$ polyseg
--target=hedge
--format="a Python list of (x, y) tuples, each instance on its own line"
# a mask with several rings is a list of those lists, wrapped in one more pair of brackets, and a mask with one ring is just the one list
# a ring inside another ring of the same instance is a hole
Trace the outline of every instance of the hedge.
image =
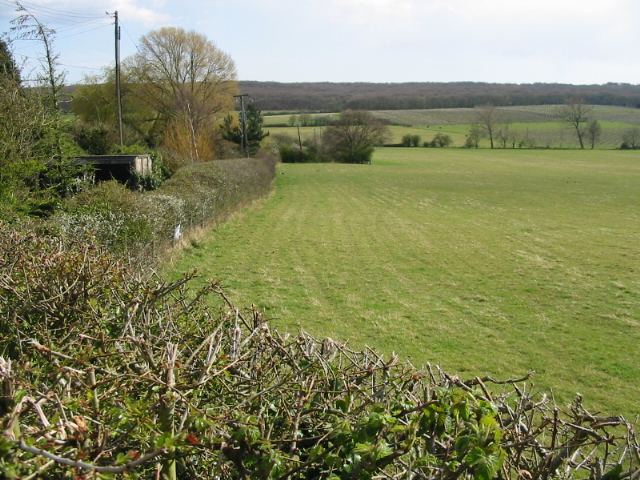
[(180, 169), (157, 190), (144, 193), (134, 192), (113, 181), (105, 182), (90, 190), (81, 193), (63, 204), (61, 209), (50, 219), (47, 225), (50, 230), (65, 238), (96, 237), (100, 243), (119, 253), (125, 254), (131, 259), (142, 264), (152, 264), (160, 253), (170, 246), (178, 227), (184, 234), (197, 227), (206, 227), (221, 221), (230, 214), (269, 192), (275, 175), (275, 160), (265, 157), (259, 158), (226, 160), (196, 164)]

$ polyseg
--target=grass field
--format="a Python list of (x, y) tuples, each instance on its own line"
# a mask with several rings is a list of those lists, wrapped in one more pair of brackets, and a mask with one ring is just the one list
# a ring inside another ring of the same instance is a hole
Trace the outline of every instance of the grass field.
[(640, 413), (640, 156), (637, 152), (589, 151), (422, 149), (383, 148), (376, 151), (372, 165), (311, 164), (281, 165), (273, 195), (210, 233), (208, 237), (193, 246), (170, 268), (173, 275), (198, 267), (203, 280), (221, 279), (231, 297), (240, 305), (257, 304), (277, 328), (295, 333), (299, 329), (345, 341), (358, 348), (368, 345), (388, 354), (394, 351), (418, 365), (431, 362), (465, 378), (481, 374), (511, 379), (535, 370), (534, 383), (542, 390), (552, 389), (559, 402), (569, 401), (579, 391), (592, 408), (632, 415)]
[[(478, 110), (473, 108), (455, 108), (450, 109), (397, 110), (375, 111), (371, 113), (391, 124), (391, 137), (388, 142), (397, 145), (405, 134), (420, 135), (422, 142), (430, 142), (437, 132), (451, 135), (454, 147), (462, 147), (473, 124), (478, 122)], [(508, 124), (509, 131), (520, 140), (525, 140), (531, 146), (539, 148), (574, 149), (580, 148), (573, 126), (559, 119), (559, 112), (562, 107), (557, 105), (500, 107), (496, 109), (499, 120), (497, 130), (504, 128)], [(640, 109), (623, 107), (605, 106), (593, 106), (590, 117), (598, 120), (602, 128), (602, 132), (596, 144), (596, 149), (618, 149), (629, 130), (640, 125)], [(265, 118), (265, 128), (274, 135), (285, 134), (297, 139), (299, 130), (295, 127), (275, 127), (287, 123), (291, 115), (270, 115)], [(299, 127), (301, 141), (318, 139), (322, 132), (323, 127)], [(480, 141), (481, 147), (489, 147), (489, 140), (485, 138)], [(325, 118), (331, 114), (318, 114)], [(496, 146), (500, 146), (497, 139)]]

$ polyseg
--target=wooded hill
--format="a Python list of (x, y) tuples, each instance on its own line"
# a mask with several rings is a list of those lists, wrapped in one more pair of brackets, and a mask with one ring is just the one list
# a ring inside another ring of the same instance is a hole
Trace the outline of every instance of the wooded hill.
[(581, 99), (588, 105), (610, 105), (640, 108), (640, 85), (609, 83), (602, 85), (580, 85), (536, 83), (532, 84), (504, 84), (469, 82), (439, 83), (292, 83), (240, 81), (241, 93), (249, 94), (261, 111), (303, 111), (334, 112), (348, 109), (391, 110), (472, 107), (489, 103), (499, 106), (562, 104), (568, 99)]

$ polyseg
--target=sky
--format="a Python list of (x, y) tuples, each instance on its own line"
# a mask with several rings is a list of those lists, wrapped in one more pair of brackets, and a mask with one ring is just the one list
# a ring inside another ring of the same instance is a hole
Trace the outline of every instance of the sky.
[[(177, 26), (203, 34), (235, 61), (239, 80), (290, 82), (360, 82), (383, 83), (464, 81), (521, 84), (538, 83), (601, 84), (610, 82), (640, 84), (640, 0), (124, 0), (31, 0), (20, 2), (39, 22), (56, 31), (54, 50), (67, 74), (66, 84), (81, 82), (84, 75), (96, 74), (114, 62), (114, 12), (118, 12), (121, 28), (121, 59), (134, 54), (141, 36), (164, 25)], [(15, 59), (26, 73), (33, 72), (43, 50), (37, 41), (15, 39), (12, 44)], [(16, 14), (13, 0), (0, 0), (0, 24), (2, 32), (9, 32)]]

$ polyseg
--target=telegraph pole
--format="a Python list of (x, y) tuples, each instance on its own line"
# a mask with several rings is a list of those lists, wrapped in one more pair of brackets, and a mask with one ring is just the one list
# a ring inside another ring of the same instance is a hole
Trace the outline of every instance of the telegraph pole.
[(115, 78), (116, 88), (117, 110), (118, 126), (120, 146), (123, 146), (123, 127), (122, 116), (121, 93), (120, 66), (120, 45), (121, 33), (119, 23), (118, 13), (116, 10), (114, 14), (115, 22)]
[(238, 95), (234, 95), (234, 98), (239, 98), (241, 107), (241, 115), (242, 137), (242, 148), (247, 159), (249, 156), (248, 139), (248, 135), (246, 121), (246, 117), (244, 105), (244, 97), (250, 95), (246, 94), (242, 94)]

